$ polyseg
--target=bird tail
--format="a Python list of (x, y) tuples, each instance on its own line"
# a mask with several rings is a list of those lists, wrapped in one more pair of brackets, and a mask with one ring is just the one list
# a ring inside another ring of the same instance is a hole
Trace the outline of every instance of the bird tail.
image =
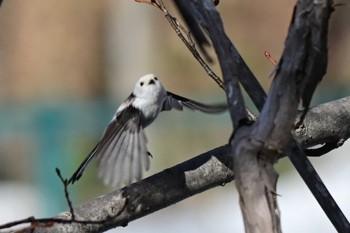
[(99, 144), (97, 144), (89, 154), (85, 160), (84, 160), (76, 171), (68, 181), (68, 184), (74, 184), (74, 182), (78, 181), (81, 177), (87, 166), (94, 157), (97, 154), (95, 153), (97, 149)]

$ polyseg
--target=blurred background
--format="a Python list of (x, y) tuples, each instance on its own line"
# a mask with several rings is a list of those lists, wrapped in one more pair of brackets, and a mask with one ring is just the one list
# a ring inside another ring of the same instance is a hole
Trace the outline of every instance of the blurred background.
[[(173, 92), (203, 102), (210, 103), (226, 101), (224, 93), (207, 75), (172, 30), (161, 12), (152, 7), (129, 0), (118, 1), (112, 0), (38, 1), (5, 0), (0, 9), (0, 204), (0, 224), (13, 220), (30, 216), (49, 217), (67, 209), (62, 185), (55, 173), (55, 167), (60, 168), (64, 177), (69, 177), (94, 146), (119, 105), (131, 92), (134, 84), (141, 75), (152, 72), (158, 75), (167, 89)], [(295, 1), (287, 0), (249, 1), (221, 1), (217, 8), (221, 14), (228, 34), (256, 76), (267, 91), (272, 80), (269, 76), (274, 66), (264, 57), (264, 51), (268, 50), (277, 61), (282, 52)], [(148, 146), (153, 155), (151, 169), (144, 176), (148, 176), (186, 160), (210, 149), (226, 143), (232, 130), (228, 114), (210, 115), (187, 111), (164, 113), (146, 130), (149, 141)], [(234, 183), (213, 189), (131, 223), (128, 227), (114, 229), (109, 232), (243, 232), (243, 224)], [(287, 159), (283, 159), (275, 166), (280, 174), (278, 192), (284, 232), (336, 232)], [(350, 35), (348, 6), (339, 6), (332, 15), (329, 37), (329, 64), (328, 71), (313, 100), (313, 105), (350, 95), (350, 65)], [(350, 186), (344, 185), (350, 176), (349, 142), (343, 147), (321, 158), (311, 159), (317, 170), (345, 213), (350, 219)], [(87, 170), (81, 180), (69, 190), (76, 205), (113, 190), (103, 186), (97, 177), (94, 162)], [(164, 1), (173, 15), (181, 19), (172, 2)], [(219, 65), (215, 61), (212, 68), (220, 75)], [(210, 54), (215, 58), (213, 51), (209, 48)]]

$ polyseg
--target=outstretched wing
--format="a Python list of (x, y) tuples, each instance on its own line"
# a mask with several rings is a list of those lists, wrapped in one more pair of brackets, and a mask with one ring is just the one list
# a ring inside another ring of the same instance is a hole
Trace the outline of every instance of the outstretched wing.
[(227, 104), (206, 105), (190, 99), (174, 94), (170, 92), (167, 92), (167, 95), (163, 103), (162, 107), (162, 111), (168, 111), (174, 109), (182, 111), (184, 107), (186, 107), (192, 110), (197, 110), (201, 111), (205, 113), (219, 113), (224, 111), (227, 110)]
[(116, 120), (110, 123), (109, 130), (106, 131), (106, 136), (101, 141), (99, 150), (96, 152), (97, 156), (99, 171), (99, 176), (103, 179), (104, 183), (116, 187), (120, 186), (122, 183), (127, 185), (142, 178), (142, 172), (149, 169), (149, 159), (146, 146), (147, 142), (146, 136), (140, 121), (140, 111), (137, 109), (132, 107), (128, 107), (118, 114)]
[(130, 106), (120, 111), (108, 126), (99, 142), (69, 181), (73, 183), (80, 178), (84, 170), (93, 157), (96, 157), (98, 162), (99, 174), (105, 184), (111, 185), (118, 188), (122, 183), (127, 185), (142, 178), (143, 171), (149, 169), (149, 158), (146, 146), (147, 140), (140, 119), (141, 114), (139, 110)]

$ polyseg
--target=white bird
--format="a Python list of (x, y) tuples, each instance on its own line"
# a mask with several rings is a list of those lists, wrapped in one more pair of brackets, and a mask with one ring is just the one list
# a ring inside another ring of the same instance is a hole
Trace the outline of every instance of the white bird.
[(150, 154), (147, 150), (147, 140), (144, 129), (153, 122), (161, 111), (168, 111), (174, 109), (181, 110), (185, 107), (194, 110), (198, 110), (207, 113), (219, 113), (224, 111), (228, 108), (226, 104), (214, 105), (209, 106), (177, 95), (170, 92), (166, 91), (162, 84), (154, 74), (148, 74), (141, 77), (137, 82), (130, 96), (120, 105), (110, 123), (104, 132), (99, 142), (89, 154), (69, 180), (68, 183), (72, 183), (79, 180), (90, 161), (96, 157), (99, 170), (99, 175), (103, 180), (104, 184), (119, 187), (122, 183), (128, 185), (141, 179), (143, 171), (149, 169), (150, 164), (149, 160)]

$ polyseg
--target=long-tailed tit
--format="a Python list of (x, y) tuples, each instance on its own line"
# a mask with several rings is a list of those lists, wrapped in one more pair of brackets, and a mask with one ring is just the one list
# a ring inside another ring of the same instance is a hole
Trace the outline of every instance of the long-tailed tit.
[(227, 108), (226, 104), (216, 105), (209, 106), (177, 95), (170, 92), (166, 91), (162, 84), (154, 74), (148, 74), (141, 77), (137, 82), (131, 94), (119, 107), (112, 120), (104, 132), (101, 139), (69, 180), (69, 183), (73, 183), (81, 177), (84, 171), (91, 160), (96, 157), (99, 170), (99, 176), (103, 179), (104, 183), (118, 188), (122, 183), (127, 185), (142, 178), (143, 171), (149, 169), (150, 163), (149, 159), (150, 155), (146, 148), (147, 141), (144, 128), (151, 124), (161, 111), (168, 111), (174, 109), (181, 110), (185, 107), (194, 110), (198, 110), (207, 113), (217, 113), (225, 111)]

